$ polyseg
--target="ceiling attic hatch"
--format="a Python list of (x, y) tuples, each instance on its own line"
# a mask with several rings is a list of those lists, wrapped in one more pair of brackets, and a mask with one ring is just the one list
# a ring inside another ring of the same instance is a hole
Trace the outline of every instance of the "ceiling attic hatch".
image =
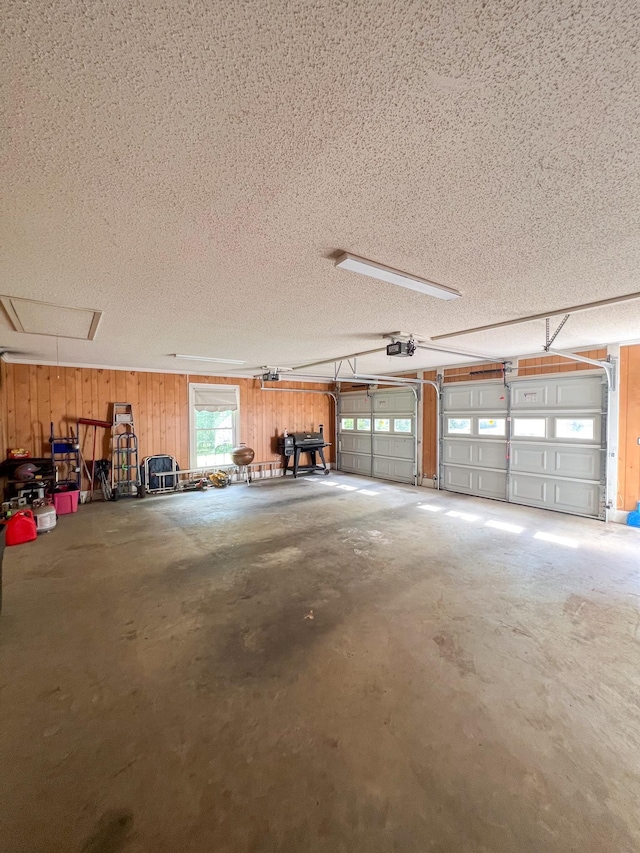
[(1, 295), (0, 300), (15, 331), (29, 334), (88, 340), (94, 340), (103, 312), (89, 309), (72, 308), (39, 301)]

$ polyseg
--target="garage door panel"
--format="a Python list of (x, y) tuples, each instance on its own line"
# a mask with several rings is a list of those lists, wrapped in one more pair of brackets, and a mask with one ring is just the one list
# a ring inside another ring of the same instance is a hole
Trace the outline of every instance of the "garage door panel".
[(602, 380), (592, 376), (589, 381), (574, 380), (573, 382), (565, 380), (557, 382), (554, 389), (554, 406), (561, 409), (569, 408), (582, 410), (589, 409), (600, 409), (602, 402), (602, 393), (603, 387)]
[(444, 488), (456, 491), (462, 491), (471, 493), (473, 489), (473, 476), (475, 472), (470, 468), (446, 466), (444, 470)]
[(444, 443), (444, 464), (466, 464), (476, 467), (506, 469), (507, 462), (506, 457), (506, 442), (491, 442), (479, 440), (475, 441), (447, 440)]
[(600, 410), (602, 402), (602, 379), (598, 376), (574, 377), (573, 378), (559, 377), (540, 380), (514, 380), (511, 386), (511, 406), (513, 411), (520, 410), (527, 410), (562, 409), (579, 411), (592, 410)]
[(564, 482), (556, 481), (554, 485), (554, 508), (566, 512), (583, 515), (597, 515), (599, 510), (601, 490), (599, 484)]
[(506, 479), (507, 457), (506, 426), (508, 392), (502, 382), (487, 382), (479, 381), (456, 387), (445, 386), (443, 408), (442, 481), (443, 488), (453, 491), (490, 498), (506, 500), (507, 494)]
[(546, 385), (541, 385), (540, 383), (514, 382), (512, 386), (511, 395), (511, 401), (512, 409), (534, 410), (538, 409), (542, 410), (548, 407), (548, 389)]
[(369, 455), (365, 456), (343, 452), (341, 455), (341, 469), (349, 472), (367, 475), (371, 475), (371, 456)]
[(534, 477), (523, 474), (512, 474), (510, 488), (510, 500), (519, 503), (530, 505), (545, 506), (547, 498), (547, 480), (541, 477)]
[(444, 488), (448, 490), (495, 499), (506, 500), (506, 472), (475, 469), (464, 467), (446, 466), (444, 470)]
[(444, 445), (444, 462), (452, 464), (465, 464), (472, 465), (474, 460), (474, 449), (472, 444), (468, 442), (454, 441), (447, 441)]
[(346, 393), (340, 394), (339, 403), (338, 464), (341, 470), (403, 482), (415, 482), (416, 472), (416, 431), (418, 427), (416, 397), (412, 390), (401, 388), (382, 391)]
[[(574, 443), (578, 445), (601, 444), (602, 416), (598, 411), (583, 412), (554, 411), (553, 416), (547, 416), (545, 412), (533, 411), (524, 412), (512, 410), (512, 441), (542, 444)], [(533, 425), (537, 428), (535, 432), (528, 432), (529, 427)], [(590, 432), (584, 431), (587, 426)], [(565, 427), (565, 435), (561, 427)]]
[(477, 486), (479, 494), (483, 496), (504, 500), (506, 499), (506, 486), (507, 480), (506, 473), (495, 471), (477, 471)]
[(341, 446), (343, 452), (350, 452), (361, 453), (370, 455), (371, 451), (371, 435), (366, 433), (360, 434), (354, 433), (352, 434), (344, 432), (341, 435)]
[(513, 474), (511, 481), (510, 499), (514, 502), (585, 516), (597, 516), (599, 509), (601, 488), (598, 483), (577, 482), (569, 480), (563, 481), (550, 478), (523, 474)]
[(371, 410), (371, 401), (369, 397), (364, 394), (343, 394), (340, 398), (340, 411), (341, 415), (346, 416), (353, 414), (369, 414)]
[(444, 393), (444, 409), (449, 412), (473, 410), (475, 408), (473, 404), (473, 394), (472, 389), (462, 389), (446, 387)]
[(401, 438), (394, 436), (385, 436), (375, 435), (373, 441), (373, 448), (374, 456), (396, 457), (413, 460), (415, 453), (415, 440), (412, 438)]
[[(504, 498), (516, 503), (598, 518), (602, 511), (604, 460), (602, 443), (607, 392), (600, 375), (575, 373), (542, 378), (514, 379), (506, 392), (501, 383), (488, 383), (479, 388), (473, 382), (445, 391), (443, 407), (442, 484), (445, 489), (483, 496)], [(509, 444), (498, 439), (503, 411), (510, 417)], [(499, 398), (507, 395), (508, 409), (501, 409), (506, 403)]]
[(415, 397), (412, 391), (401, 391), (400, 392), (386, 393), (375, 392), (373, 395), (373, 409), (374, 413), (395, 413), (412, 415), (415, 407)]
[(548, 469), (547, 448), (536, 447), (532, 446), (518, 446), (514, 443), (511, 450), (512, 471), (515, 470), (530, 473), (544, 474)]
[(477, 382), (473, 385), (460, 388), (445, 386), (444, 395), (444, 409), (449, 412), (465, 412), (477, 410), (495, 412), (505, 411), (507, 405), (506, 390), (502, 384), (490, 385), (482, 385)]
[(599, 480), (601, 475), (602, 455), (602, 449), (595, 447), (521, 446), (514, 443), (512, 447), (512, 472), (517, 473), (522, 472), (543, 475), (552, 475), (565, 478)]
[(506, 443), (502, 442), (498, 443), (493, 443), (487, 442), (483, 443), (479, 442), (476, 446), (476, 464), (483, 467), (506, 469), (507, 465)]
[(413, 460), (402, 460), (390, 458), (374, 457), (373, 476), (384, 479), (390, 479), (396, 481), (413, 482), (414, 470), (414, 465)]
[(594, 480), (600, 480), (601, 474), (603, 451), (599, 448), (588, 448), (564, 448), (556, 449), (554, 456), (554, 471), (559, 476), (570, 478)]

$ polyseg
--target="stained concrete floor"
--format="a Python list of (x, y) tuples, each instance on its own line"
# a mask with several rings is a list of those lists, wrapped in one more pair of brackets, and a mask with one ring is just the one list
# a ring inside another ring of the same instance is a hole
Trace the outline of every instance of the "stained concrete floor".
[(0, 850), (15, 853), (67, 852), (351, 853), (637, 851), (640, 847), (640, 530), (343, 475), (83, 507), (76, 516), (61, 517), (56, 531), (5, 553), (5, 608), (0, 620)]

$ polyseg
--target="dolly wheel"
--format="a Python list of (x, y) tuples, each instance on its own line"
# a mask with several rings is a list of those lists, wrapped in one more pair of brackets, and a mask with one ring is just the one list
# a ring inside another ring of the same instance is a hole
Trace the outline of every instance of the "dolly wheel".
[(120, 495), (119, 488), (117, 487), (113, 490), (112, 499), (115, 503), (116, 502), (120, 499)]
[(146, 497), (146, 489), (144, 484), (140, 484), (137, 489), (137, 494), (138, 498), (142, 498)]
[(328, 468), (324, 470), (324, 474), (325, 476), (330, 474), (330, 468), (329, 470)]

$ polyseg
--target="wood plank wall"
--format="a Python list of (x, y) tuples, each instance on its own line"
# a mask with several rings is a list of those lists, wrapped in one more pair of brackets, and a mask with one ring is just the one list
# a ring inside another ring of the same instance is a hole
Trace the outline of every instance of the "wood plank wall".
[[(80, 417), (111, 421), (111, 402), (132, 402), (141, 457), (162, 453), (176, 457), (181, 467), (189, 467), (189, 432), (188, 383), (232, 384), (240, 387), (240, 440), (254, 448), (256, 461), (278, 460), (275, 439), (284, 430), (317, 430), (319, 423), (324, 424), (326, 439), (335, 445), (333, 400), (322, 393), (262, 392), (259, 380), (178, 374), (2, 363), (0, 367), (0, 434), (4, 454), (9, 447), (25, 447), (35, 456), (48, 456), (50, 452), (49, 438), (51, 421), (57, 436), (68, 435)], [(272, 387), (311, 391), (327, 390), (329, 386), (318, 383), (279, 382)], [(92, 458), (92, 429), (84, 427), (81, 436), (85, 458)], [(107, 431), (99, 431), (99, 457), (108, 457), (109, 443)]]
[(445, 368), (443, 377), (444, 383), (456, 382), (483, 381), (498, 380), (502, 379), (503, 371), (503, 363), (493, 363), (481, 364), (457, 368)]
[[(188, 382), (196, 382), (240, 385), (241, 439), (254, 448), (258, 462), (278, 459), (273, 439), (284, 429), (311, 429), (323, 422), (328, 440), (334, 443), (329, 456), (333, 461), (335, 447), (333, 402), (323, 394), (298, 394), (262, 392), (258, 381), (182, 374), (168, 374), (10, 364), (0, 361), (0, 449), (24, 445), (33, 455), (48, 454), (49, 423), (53, 420), (58, 434), (65, 435), (79, 416), (110, 420), (109, 403), (122, 400), (133, 403), (142, 456), (168, 452), (175, 456), (183, 468), (189, 465), (188, 406)], [(640, 499), (640, 399), (640, 345), (621, 348), (620, 379), (620, 420), (618, 509), (632, 510)], [(422, 472), (425, 479), (435, 476), (436, 442), (436, 411), (435, 396), (425, 387), (422, 445)], [(520, 376), (589, 369), (589, 365), (573, 362), (557, 365), (560, 357), (552, 355), (519, 360)], [(466, 381), (491, 377), (487, 375), (469, 375), (469, 368), (453, 368), (447, 371), (446, 381)], [(281, 382), (278, 387), (325, 391), (324, 385)], [(594, 349), (583, 353), (590, 358), (606, 358), (606, 349)], [(90, 436), (83, 436), (86, 455), (90, 458)], [(107, 455), (108, 448), (105, 435), (100, 455)], [(435, 379), (435, 371), (425, 371), (424, 378)], [(497, 365), (487, 364), (473, 369), (489, 369)]]
[[(437, 452), (437, 396), (435, 390), (429, 386), (422, 386), (423, 404), (422, 457), (422, 467), (423, 481), (432, 480), (437, 474), (436, 466)], [(423, 379), (435, 381), (437, 377), (436, 371), (424, 371)]]
[[(535, 358), (519, 359), (517, 363), (519, 376), (525, 376), (574, 371), (587, 370), (593, 369), (592, 365), (573, 361), (557, 355), (552, 354)], [(577, 354), (593, 359), (605, 359), (607, 356), (607, 348), (601, 348), (584, 351), (581, 351)]]
[(620, 369), (619, 373), (620, 391), (619, 455), (618, 472), (618, 509), (629, 511), (635, 509), (640, 497), (640, 446), (637, 442), (640, 437), (640, 345), (620, 347)]

